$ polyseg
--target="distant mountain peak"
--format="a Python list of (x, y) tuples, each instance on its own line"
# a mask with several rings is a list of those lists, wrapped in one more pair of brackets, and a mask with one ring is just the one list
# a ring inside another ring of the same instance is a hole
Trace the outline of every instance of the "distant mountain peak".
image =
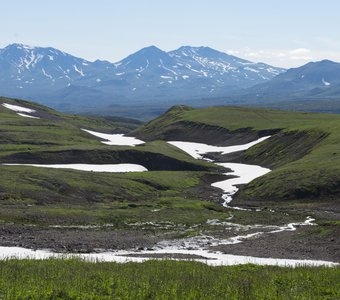
[(33, 47), (25, 44), (17, 43), (13, 43), (11, 44), (10, 44), (6, 47), (4, 48), (9, 49), (13, 48), (22, 49), (26, 49), (31, 50), (35, 48)]
[(209, 47), (203, 46), (196, 47), (192, 46), (184, 46), (169, 52), (170, 57), (175, 57), (179, 59), (184, 59), (191, 58), (192, 62), (196, 62), (200, 64), (205, 64), (206, 66), (209, 60), (211, 62), (209, 67), (213, 67), (213, 63), (214, 64), (218, 62), (220, 65), (220, 69), (223, 73), (226, 69), (233, 70), (230, 68), (235, 67), (235, 70), (245, 64), (253, 64), (252, 62), (236, 57)]
[(195, 53), (202, 52), (220, 53), (224, 53), (217, 50), (207, 46), (183, 46), (179, 48), (178, 47), (177, 51), (190, 51)]
[(323, 59), (323, 60), (315, 62), (316, 63), (328, 63), (335, 64), (337, 63), (328, 59)]
[(148, 51), (153, 52), (165, 52), (159, 48), (158, 47), (154, 45), (150, 45), (150, 46), (145, 47), (138, 51), (150, 52)]
[[(189, 100), (224, 96), (236, 90), (247, 87), (270, 80), (284, 70), (263, 64), (253, 63), (204, 46), (183, 46), (176, 50), (167, 52), (153, 45), (143, 48), (120, 61), (115, 63), (98, 60), (91, 62), (71, 55), (51, 47), (32, 47), (22, 44), (12, 44), (0, 50), (0, 93), (7, 96), (20, 97), (34, 99), (51, 99), (59, 103), (70, 105), (76, 102), (87, 101), (91, 104), (95, 100), (99, 102), (119, 103), (119, 101), (145, 101), (145, 99), (153, 101), (176, 101), (180, 98)], [(327, 83), (328, 77), (324, 76)]]
[(145, 47), (127, 57), (131, 57), (136, 56), (134, 57), (141, 56), (146, 56), (144, 57), (151, 56), (160, 56), (167, 55), (167, 53), (159, 48), (153, 45), (147, 47)]
[(130, 68), (130, 71), (136, 71), (140, 72), (150, 68), (154, 69), (163, 64), (168, 65), (172, 64), (171, 58), (168, 53), (162, 50), (155, 46), (148, 46), (130, 55), (124, 59), (114, 65), (124, 67)]
[(276, 98), (282, 97), (286, 100), (291, 98), (296, 99), (296, 98), (323, 97), (327, 98), (327, 96), (331, 94), (329, 90), (335, 88), (334, 94), (338, 94), (338, 84), (340, 81), (340, 64), (329, 60), (321, 60), (323, 61), (310, 62), (300, 67), (290, 69), (274, 78), (270, 81), (249, 88), (246, 92), (246, 94), (258, 94), (259, 99), (271, 98), (274, 94)]

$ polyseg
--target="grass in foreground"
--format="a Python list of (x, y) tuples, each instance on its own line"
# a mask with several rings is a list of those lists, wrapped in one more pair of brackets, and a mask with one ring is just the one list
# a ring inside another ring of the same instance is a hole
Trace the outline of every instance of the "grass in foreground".
[(134, 263), (121, 264), (111, 263), (89, 263), (78, 260), (57, 260), (53, 259), (45, 261), (19, 260), (0, 261), (0, 299), (145, 299), (305, 299), (340, 299), (340, 268), (322, 268), (300, 267), (295, 269), (274, 267), (264, 267), (251, 265), (224, 267), (210, 267), (203, 264), (191, 262), (161, 261), (150, 261), (142, 264)]

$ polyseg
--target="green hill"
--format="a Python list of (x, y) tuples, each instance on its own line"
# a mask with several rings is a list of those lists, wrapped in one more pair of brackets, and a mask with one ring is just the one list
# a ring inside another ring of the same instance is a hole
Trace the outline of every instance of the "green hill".
[(272, 172), (248, 184), (238, 195), (236, 203), (254, 202), (257, 206), (261, 202), (271, 202), (275, 205), (284, 201), (316, 203), (327, 202), (332, 206), (339, 207), (340, 189), (340, 115), (303, 113), (263, 109), (228, 107), (217, 107), (202, 109), (193, 109), (181, 106), (173, 108), (163, 115), (139, 128), (133, 132), (133, 135), (147, 139), (155, 139), (188, 140), (213, 144), (239, 143), (248, 142), (258, 137), (271, 134), (271, 138), (243, 153), (226, 157), (225, 161), (252, 163), (273, 168)]
[[(112, 230), (136, 230), (128, 224), (139, 222), (174, 222), (174, 229), (179, 223), (183, 226), (204, 222), (211, 216), (223, 217), (222, 209), (219, 204), (219, 192), (211, 199), (214, 189), (210, 188), (211, 176), (220, 178), (215, 165), (202, 161), (197, 161), (173, 146), (161, 141), (150, 142), (135, 147), (127, 146), (109, 146), (101, 143), (99, 139), (81, 130), (81, 128), (110, 133), (126, 133), (136, 128), (139, 124), (132, 120), (124, 119), (108, 119), (62, 114), (43, 106), (20, 100), (0, 98), (0, 163), (28, 163), (51, 164), (72, 163), (105, 164), (130, 163), (141, 164), (148, 168), (150, 172), (138, 173), (102, 173), (88, 172), (65, 169), (53, 169), (24, 166), (10, 166), (0, 165), (0, 232), (4, 236), (2, 244), (15, 245), (21, 244), (33, 247), (30, 241), (22, 241), (22, 236), (38, 235), (41, 230), (54, 226), (99, 226), (103, 231)], [(71, 242), (76, 249), (80, 247), (92, 250), (97, 236), (99, 245), (108, 239), (107, 234), (99, 237), (96, 227), (92, 233), (86, 232), (86, 238), (94, 238), (89, 244), (80, 246), (74, 242), (78, 239), (73, 236)], [(4, 103), (36, 110), (37, 119), (22, 117), (15, 112), (4, 107)], [(53, 233), (50, 238), (51, 248), (62, 250), (61, 246), (53, 242)], [(44, 248), (49, 245), (44, 235), (45, 243), (38, 239), (37, 244)], [(139, 242), (135, 232), (131, 238), (133, 243)], [(31, 233), (22, 234), (22, 230), (27, 230)], [(21, 237), (19, 243), (15, 236)]]
[[(228, 237), (239, 234), (237, 226), (259, 224), (281, 225), (305, 220), (307, 215), (315, 216), (320, 226), (307, 228), (289, 238), (284, 244), (295, 249), (304, 258), (304, 249), (297, 246), (297, 242), (313, 244), (316, 248), (308, 257), (320, 258), (319, 253), (326, 253), (329, 259), (338, 259), (334, 251), (338, 244), (329, 244), (339, 233), (338, 219), (340, 175), (339, 164), (340, 116), (230, 107), (220, 107), (204, 109), (193, 109), (184, 106), (174, 107), (158, 118), (141, 126), (136, 121), (125, 119), (108, 119), (62, 114), (43, 106), (19, 100), (0, 98), (0, 225), (1, 245), (35, 248), (49, 248), (59, 251), (93, 251), (97, 249), (134, 248), (149, 248), (160, 240), (206, 234), (221, 237)], [(227, 156), (213, 155), (216, 160), (259, 164), (272, 168), (272, 172), (244, 186), (233, 201), (236, 205), (260, 207), (260, 212), (227, 209), (221, 205), (221, 190), (211, 187), (211, 183), (225, 179), (220, 168), (214, 164), (194, 159), (179, 149), (165, 142), (171, 140), (202, 142), (215, 145), (231, 145), (247, 143), (265, 135), (272, 135), (270, 139), (246, 151)], [(60, 169), (52, 169), (23, 166), (6, 166), (2, 163), (30, 163), (49, 164), (72, 163), (105, 164), (131, 163), (140, 164), (148, 168), (150, 172), (136, 173), (102, 173)], [(97, 138), (81, 130), (82, 128), (109, 133), (124, 133), (144, 139), (146, 143), (135, 147), (105, 145)], [(3, 106), (4, 103), (34, 109), (40, 119), (26, 118)], [(236, 227), (225, 230), (222, 222), (230, 218)], [(276, 255), (281, 255), (283, 243), (275, 245)], [(220, 220), (221, 225), (210, 225), (208, 220)], [(252, 233), (251, 229), (245, 229), (245, 233)]]

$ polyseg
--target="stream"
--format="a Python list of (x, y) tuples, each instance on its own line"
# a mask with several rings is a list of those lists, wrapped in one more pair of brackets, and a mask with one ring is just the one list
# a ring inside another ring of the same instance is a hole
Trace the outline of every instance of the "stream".
[[(172, 240), (165, 240), (158, 243), (150, 250), (108, 251), (99, 253), (73, 254), (56, 253), (49, 250), (35, 250), (17, 247), (0, 247), (0, 259), (16, 258), (45, 259), (53, 257), (59, 258), (76, 257), (82, 258), (89, 261), (109, 261), (122, 263), (129, 262), (142, 262), (151, 259), (160, 259), (164, 258), (179, 259), (188, 259), (202, 262), (212, 266), (244, 264), (252, 263), (253, 264), (268, 265), (289, 266), (294, 267), (303, 265), (316, 266), (335, 266), (339, 264), (333, 262), (317, 260), (307, 260), (264, 258), (245, 256), (231, 255), (209, 250), (211, 246), (234, 244), (243, 242), (244, 240), (256, 238), (264, 234), (278, 234), (284, 231), (292, 231), (296, 230), (297, 226), (315, 226), (314, 219), (307, 217), (304, 222), (287, 224), (282, 226), (272, 225), (243, 225), (230, 222), (224, 222), (217, 220), (208, 220), (208, 225), (222, 225), (232, 227), (247, 228), (256, 231), (248, 234), (240, 235), (225, 239), (221, 239), (210, 236), (204, 235), (184, 239)], [(230, 163), (218, 163), (216, 164), (229, 170), (224, 175), (234, 175), (237, 177), (213, 183), (212, 186), (219, 188), (223, 190), (223, 206), (233, 209), (245, 210), (245, 208), (230, 206), (233, 196), (238, 190), (238, 185), (242, 184), (246, 184), (253, 180), (270, 172), (272, 170), (253, 165)], [(204, 154), (217, 152), (223, 154), (227, 154), (239, 151), (243, 151), (271, 137), (267, 136), (247, 144), (234, 146), (223, 147), (207, 145), (208, 144), (177, 141), (170, 141), (168, 143), (181, 149), (196, 159), (204, 159)], [(103, 143), (111, 145), (121, 145), (125, 143), (133, 147), (144, 142), (142, 141), (122, 135), (114, 135), (104, 134), (82, 129), (86, 132), (100, 138), (104, 139)], [(138, 171), (145, 171), (142, 168)]]

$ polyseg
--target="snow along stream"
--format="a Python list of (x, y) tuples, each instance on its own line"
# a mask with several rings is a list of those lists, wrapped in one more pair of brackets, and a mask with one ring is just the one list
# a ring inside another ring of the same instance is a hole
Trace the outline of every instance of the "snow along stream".
[(226, 175), (235, 175), (239, 177), (229, 179), (222, 181), (213, 183), (212, 186), (222, 189), (226, 193), (221, 197), (224, 201), (223, 206), (241, 210), (247, 210), (236, 206), (230, 207), (228, 204), (232, 201), (232, 197), (238, 190), (237, 185), (246, 184), (257, 178), (266, 174), (272, 170), (255, 165), (251, 165), (235, 163), (218, 163), (218, 165), (232, 170), (232, 172), (223, 173)]
[[(155, 245), (152, 250), (128, 250), (110, 251), (98, 253), (74, 254), (55, 253), (49, 250), (34, 250), (18, 247), (0, 247), (0, 259), (16, 258), (23, 259), (27, 258), (36, 259), (78, 257), (90, 261), (109, 261), (122, 263), (131, 262), (141, 262), (152, 259), (156, 259), (161, 255), (182, 255), (191, 256), (193, 260), (202, 262), (212, 266), (246, 264), (250, 263), (254, 264), (267, 265), (290, 266), (294, 267), (302, 265), (319, 266), (335, 266), (339, 264), (331, 262), (316, 260), (307, 260), (264, 258), (245, 256), (231, 255), (209, 250), (211, 246), (223, 245), (240, 243), (244, 240), (257, 237), (266, 233), (273, 234), (285, 231), (295, 231), (297, 226), (317, 225), (312, 222), (315, 220), (308, 217), (305, 222), (297, 223), (291, 223), (283, 226), (249, 225), (242, 225), (229, 222), (221, 222), (218, 220), (208, 220), (208, 225), (224, 225), (241, 229), (253, 229), (262, 230), (248, 234), (240, 235), (226, 239), (219, 239), (214, 237), (203, 235), (185, 239), (162, 241)], [(229, 163), (220, 163), (219, 165), (234, 171), (224, 173), (228, 175), (232, 174), (238, 177), (214, 183), (211, 185), (219, 188), (224, 191), (223, 199), (224, 201), (223, 205), (227, 207), (232, 200), (232, 196), (238, 191), (237, 185), (248, 183), (256, 178), (264, 175), (271, 170), (261, 167), (252, 165)], [(259, 140), (243, 145), (224, 147), (213, 146), (200, 143), (182, 142), (173, 141), (169, 143), (183, 150), (196, 159), (203, 159), (203, 155), (207, 153), (218, 152), (225, 154), (245, 150), (269, 138), (269, 136), (258, 139)], [(110, 145), (125, 145), (134, 146), (145, 142), (132, 137), (126, 137), (121, 134), (113, 134), (113, 135), (84, 130), (85, 131), (104, 140), (102, 143)], [(80, 170), (100, 172), (112, 172), (112, 168), (116, 168), (120, 165), (93, 166), (95, 165), (78, 165), (74, 164), (73, 168)], [(70, 168), (70, 165), (34, 165), (38, 167), (51, 167), (60, 168), (61, 166)], [(144, 167), (136, 165), (135, 171), (147, 171)], [(241, 208), (231, 207), (235, 209), (243, 209)], [(156, 258), (151, 256), (156, 254)]]
[[(232, 197), (238, 190), (237, 185), (246, 184), (257, 178), (270, 172), (272, 170), (255, 165), (251, 165), (235, 163), (218, 163), (216, 164), (227, 169), (231, 169), (233, 171), (224, 173), (224, 175), (233, 175), (238, 177), (213, 183), (212, 186), (222, 189), (225, 194), (221, 197), (224, 201), (223, 206), (242, 210), (246, 210), (238, 207), (230, 207), (228, 204), (232, 201)], [(246, 150), (255, 145), (264, 141), (271, 136), (267, 136), (243, 145), (229, 146), (224, 147), (207, 145), (206, 144), (190, 142), (180, 142), (174, 141), (169, 143), (181, 149), (196, 159), (204, 159), (202, 155), (209, 153), (220, 153), (223, 155)], [(205, 159), (211, 162), (214, 162), (209, 159)]]

